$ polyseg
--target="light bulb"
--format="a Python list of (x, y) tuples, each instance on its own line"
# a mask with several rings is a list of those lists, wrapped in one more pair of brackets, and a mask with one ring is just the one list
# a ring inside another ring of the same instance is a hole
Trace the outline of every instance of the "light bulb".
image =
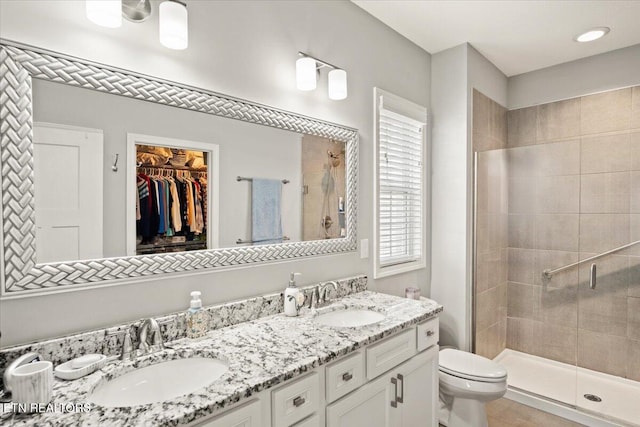
[(315, 90), (317, 83), (317, 79), (316, 62), (313, 58), (307, 57), (301, 57), (296, 62), (296, 81), (298, 90), (306, 91)]
[(339, 69), (334, 69), (328, 73), (328, 95), (330, 99), (335, 100), (342, 100), (347, 98), (347, 74), (345, 70)]
[(159, 7), (159, 39), (161, 44), (168, 48), (178, 50), (182, 50), (188, 48), (188, 14), (186, 5), (176, 1), (169, 0), (161, 3)]
[(98, 25), (109, 28), (117, 28), (121, 26), (122, 22), (122, 0), (86, 0), (85, 7), (86, 5), (86, 17), (92, 22)]

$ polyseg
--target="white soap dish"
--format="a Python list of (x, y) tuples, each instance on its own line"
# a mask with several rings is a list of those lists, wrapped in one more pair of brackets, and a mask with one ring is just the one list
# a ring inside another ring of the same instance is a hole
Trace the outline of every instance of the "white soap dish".
[(97, 370), (102, 368), (106, 364), (107, 356), (99, 354), (90, 354), (72, 360), (59, 365), (53, 370), (56, 377), (65, 380), (73, 380), (78, 379), (92, 373)]

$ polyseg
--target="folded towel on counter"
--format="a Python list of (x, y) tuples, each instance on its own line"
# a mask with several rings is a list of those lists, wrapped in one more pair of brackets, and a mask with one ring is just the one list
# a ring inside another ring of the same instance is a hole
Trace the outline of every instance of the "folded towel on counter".
[(255, 244), (266, 244), (281, 243), (283, 239), (281, 216), (282, 181), (273, 179), (265, 179), (253, 178), (252, 187), (252, 239)]

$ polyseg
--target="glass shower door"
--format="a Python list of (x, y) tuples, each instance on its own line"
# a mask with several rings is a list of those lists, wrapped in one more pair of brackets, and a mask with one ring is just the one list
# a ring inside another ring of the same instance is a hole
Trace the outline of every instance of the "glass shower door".
[[(579, 261), (579, 212), (580, 208), (579, 143), (565, 142), (557, 144), (543, 144), (480, 152), (475, 157), (475, 227), (474, 286), (475, 352), (501, 363), (508, 370), (508, 383), (510, 388), (576, 407), (577, 379), (578, 307), (579, 269), (574, 266), (545, 278), (542, 271), (555, 269)], [(570, 155), (576, 155), (577, 163), (567, 161)]]
[(633, 425), (640, 425), (640, 345), (640, 324), (633, 319), (640, 319), (640, 257), (640, 245), (627, 246), (638, 239), (638, 215), (633, 213), (637, 207), (633, 205), (639, 190), (640, 176), (629, 159), (612, 163), (611, 143), (624, 144), (628, 136), (622, 136), (583, 138), (583, 149), (599, 150), (603, 155), (598, 162), (583, 161), (581, 181), (580, 242), (580, 259), (586, 261), (579, 266), (577, 352), (576, 404), (579, 409), (606, 418), (620, 420)]

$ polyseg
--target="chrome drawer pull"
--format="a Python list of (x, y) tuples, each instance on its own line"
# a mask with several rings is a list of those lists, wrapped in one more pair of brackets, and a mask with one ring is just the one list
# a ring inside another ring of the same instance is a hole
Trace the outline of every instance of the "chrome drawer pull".
[(428, 330), (427, 332), (426, 330), (426, 336), (429, 337), (433, 336), (436, 333), (432, 330)]
[(304, 404), (306, 400), (304, 400), (306, 399), (300, 396), (299, 396), (295, 398), (294, 398), (293, 402), (294, 406), (298, 407)]
[(392, 379), (391, 377), (391, 382), (394, 386), (395, 389), (394, 394), (394, 400), (391, 401), (391, 407), (396, 408), (397, 408), (397, 402), (398, 404), (397, 398), (398, 400), (397, 389), (397, 380), (394, 376)]
[(398, 403), (403, 403), (404, 395), (404, 378), (402, 374), (398, 374), (397, 377), (400, 382), (401, 380), (401, 384), (400, 391), (401, 395), (398, 397), (397, 398)]
[(344, 373), (342, 376), (342, 380), (346, 382), (351, 380), (353, 377), (354, 376), (350, 373)]

